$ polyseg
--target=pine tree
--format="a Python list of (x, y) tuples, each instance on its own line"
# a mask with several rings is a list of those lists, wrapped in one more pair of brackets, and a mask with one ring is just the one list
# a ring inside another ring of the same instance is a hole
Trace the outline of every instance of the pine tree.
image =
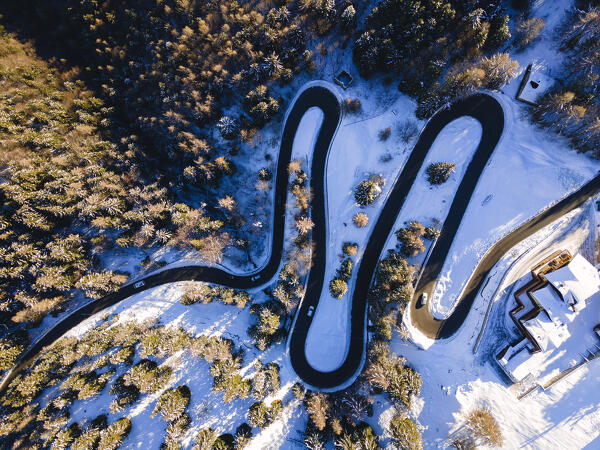
[(334, 298), (340, 299), (347, 293), (348, 289), (347, 282), (339, 278), (334, 278), (330, 283), (329, 289), (331, 294)]
[(99, 444), (99, 448), (106, 450), (114, 450), (120, 447), (131, 430), (131, 421), (127, 418), (121, 418), (109, 426), (101, 432), (101, 436)]
[(396, 415), (391, 419), (389, 426), (389, 432), (393, 443), (399, 448), (410, 450), (422, 450), (423, 448), (422, 438), (415, 424), (408, 418), (401, 415)]
[(228, 116), (223, 116), (217, 124), (217, 128), (218, 128), (223, 138), (228, 140), (233, 139), (237, 137), (239, 132), (239, 125), (236, 120)]
[(320, 392), (318, 393), (310, 394), (305, 400), (305, 408), (309, 416), (311, 421), (320, 432), (325, 429), (327, 419), (331, 405), (326, 394)]
[(441, 162), (437, 163), (433, 163), (428, 166), (426, 170), (428, 181), (432, 184), (442, 184), (446, 182), (450, 176), (452, 172), (454, 172), (456, 165), (455, 163), (445, 162)]
[(154, 409), (151, 415), (153, 418), (156, 414), (160, 413), (163, 418), (166, 422), (171, 422), (176, 420), (183, 415), (189, 403), (191, 394), (190, 390), (185, 384), (172, 389), (169, 389), (162, 394), (158, 400)]

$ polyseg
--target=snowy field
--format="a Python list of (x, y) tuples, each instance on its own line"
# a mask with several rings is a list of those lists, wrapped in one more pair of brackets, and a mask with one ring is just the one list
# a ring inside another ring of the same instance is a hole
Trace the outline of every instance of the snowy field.
[[(180, 282), (166, 285), (135, 295), (95, 316), (70, 331), (66, 336), (81, 336), (107, 314), (118, 314), (118, 324), (132, 321), (157, 320), (160, 325), (179, 327), (196, 336), (201, 334), (232, 339), (237, 347), (241, 347), (245, 351), (241, 374), (246, 377), (253, 372), (254, 363), (259, 357), (263, 363), (276, 362), (280, 367), (281, 388), (276, 395), (265, 398), (267, 404), (274, 400), (285, 398), (289, 402), (276, 422), (257, 434), (248, 449), (266, 449), (285, 448), (287, 439), (298, 439), (297, 430), (303, 430), (307, 420), (300, 402), (294, 399), (290, 391), (294, 382), (298, 381), (289, 368), (283, 345), (275, 346), (263, 353), (255, 348), (246, 331), (251, 321), (247, 306), (243, 309), (214, 302), (207, 304), (183, 305), (180, 300), (188, 283)], [(191, 427), (182, 442), (183, 448), (192, 448), (194, 436), (203, 428), (209, 426), (219, 433), (231, 433), (242, 423), (247, 421), (247, 409), (255, 401), (252, 397), (224, 404), (221, 393), (212, 393), (212, 378), (209, 373), (210, 364), (199, 358), (190, 357), (184, 352), (180, 352), (163, 361), (174, 369), (168, 388), (186, 384), (192, 393), (188, 411), (192, 420)], [(84, 401), (76, 401), (71, 409), (70, 422), (83, 422), (85, 418), (94, 417), (100, 414), (107, 414), (110, 422), (119, 417), (127, 416), (132, 422), (132, 431), (124, 442), (123, 448), (150, 450), (159, 448), (164, 439), (165, 423), (160, 416), (149, 417), (162, 390), (142, 397), (141, 401), (119, 413), (111, 414), (109, 408), (110, 402), (115, 397), (108, 394), (108, 389), (104, 389), (98, 397)], [(46, 390), (42, 398), (42, 406), (56, 394), (56, 387)], [(134, 359), (133, 364), (139, 362), (139, 356)], [(259, 294), (253, 294), (254, 298), (261, 299)]]

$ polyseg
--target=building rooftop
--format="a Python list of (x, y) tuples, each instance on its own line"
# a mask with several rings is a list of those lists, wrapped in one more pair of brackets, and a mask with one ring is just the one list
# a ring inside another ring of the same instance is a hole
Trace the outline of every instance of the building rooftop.
[[(584, 355), (598, 352), (598, 339), (593, 329), (600, 321), (600, 276), (597, 269), (580, 255), (576, 255), (568, 264), (543, 276), (548, 282), (540, 288), (535, 289), (540, 283), (532, 285), (533, 291), (528, 291), (533, 303), (527, 301), (526, 307), (519, 316), (518, 320), (535, 341), (530, 342), (525, 336), (506, 347), (498, 356), (498, 363), (514, 382), (533, 379), (538, 384), (543, 385), (560, 373), (584, 361)], [(525, 293), (521, 298), (530, 299)], [(536, 342), (540, 350), (535, 349)]]
[(559, 291), (565, 301), (576, 310), (580, 310), (584, 308), (587, 301), (593, 297), (600, 295), (600, 277), (596, 268), (586, 260), (581, 255), (577, 254), (569, 264), (545, 275), (546, 279)]

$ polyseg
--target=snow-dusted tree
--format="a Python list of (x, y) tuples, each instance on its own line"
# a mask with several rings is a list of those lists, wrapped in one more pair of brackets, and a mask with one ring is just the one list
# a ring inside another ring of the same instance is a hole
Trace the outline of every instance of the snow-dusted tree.
[(418, 222), (412, 221), (409, 225), (396, 231), (396, 235), (401, 245), (401, 251), (404, 256), (415, 256), (425, 250), (424, 243), (423, 245), (422, 237), (425, 233), (425, 227)]
[(314, 226), (314, 224), (310, 218), (306, 216), (301, 216), (297, 217), (295, 222), (296, 226), (296, 228), (300, 234), (306, 234), (310, 232)]
[(515, 38), (515, 44), (519, 50), (523, 50), (537, 40), (545, 26), (545, 19), (538, 17), (532, 17), (520, 21), (517, 26), (517, 32)]
[(368, 414), (370, 407), (371, 409), (372, 402), (366, 397), (357, 392), (345, 392), (340, 400), (341, 408), (350, 419), (356, 424), (360, 423)]
[(512, 80), (516, 76), (519, 65), (517, 61), (511, 60), (509, 53), (498, 53), (490, 57), (485, 57), (480, 61), (479, 65), (486, 73), (485, 84), (489, 89), (500, 89)]
[(166, 430), (167, 435), (167, 439), (172, 440), (177, 440), (183, 437), (189, 428), (191, 422), (191, 418), (188, 413), (184, 413), (179, 417), (169, 423)]
[(348, 289), (347, 282), (342, 279), (338, 278), (334, 278), (330, 283), (329, 289), (331, 294), (334, 298), (340, 299), (347, 293)]
[(363, 206), (370, 205), (380, 196), (382, 191), (381, 187), (384, 183), (382, 177), (371, 177), (368, 179), (363, 181), (356, 187), (354, 195), (356, 203)]
[(258, 176), (259, 180), (264, 181), (269, 181), (271, 180), (273, 175), (271, 171), (267, 168), (261, 168), (258, 173)]
[(107, 428), (107, 415), (100, 415), (90, 422), (83, 433), (79, 437), (75, 439), (71, 445), (71, 450), (86, 450), (98, 448), (102, 430)]
[(280, 61), (279, 56), (273, 52), (267, 56), (263, 58), (261, 65), (262, 71), (271, 79), (276, 79), (283, 69), (283, 65)]
[(217, 124), (217, 128), (218, 128), (221, 134), (224, 139), (233, 139), (237, 137), (239, 133), (239, 126), (238, 122), (234, 119), (228, 116), (223, 116)]
[(447, 181), (452, 172), (454, 172), (456, 165), (455, 163), (445, 162), (439, 162), (437, 163), (433, 163), (428, 166), (426, 170), (426, 174), (428, 178), (428, 181), (432, 184), (442, 184)]
[(388, 431), (393, 444), (398, 448), (404, 450), (422, 450), (423, 448), (422, 438), (415, 424), (409, 418), (402, 415), (395, 415), (390, 422)]
[(252, 431), (250, 426), (246, 423), (242, 423), (241, 425), (237, 427), (234, 437), (235, 450), (240, 450), (247, 446), (252, 438)]
[(303, 400), (306, 394), (306, 389), (301, 383), (297, 382), (293, 385), (292, 390), (292, 392), (295, 398), (301, 400)]
[(304, 445), (307, 450), (325, 450), (325, 444), (324, 440), (316, 430), (307, 428), (304, 437)]
[(350, 5), (345, 8), (340, 17), (342, 29), (346, 32), (351, 32), (356, 26), (356, 13), (355, 9), (353, 5)]
[(52, 449), (64, 450), (68, 447), (74, 439), (80, 436), (81, 432), (81, 428), (77, 422), (76, 422), (59, 431), (56, 435), (52, 443)]
[(182, 385), (175, 388), (166, 390), (159, 398), (154, 409), (151, 414), (151, 417), (155, 417), (159, 412), (166, 422), (171, 422), (179, 418), (185, 411), (189, 403), (191, 394), (190, 390), (186, 385)]
[(305, 398), (305, 408), (309, 416), (311, 421), (317, 429), (321, 431), (325, 429), (327, 418), (331, 407), (329, 399), (327, 395), (321, 392), (311, 394)]
[(103, 272), (91, 273), (79, 279), (75, 286), (83, 290), (89, 297), (97, 299), (117, 289), (121, 284), (127, 280), (127, 276), (123, 274), (119, 274), (112, 271), (105, 271)]
[(121, 446), (131, 429), (131, 421), (127, 418), (121, 418), (109, 426), (101, 432), (101, 436), (99, 444), (99, 448), (109, 450), (114, 450)]
[(217, 433), (213, 429), (209, 428), (203, 428), (196, 436), (194, 442), (193, 450), (212, 450), (214, 444), (218, 437)]

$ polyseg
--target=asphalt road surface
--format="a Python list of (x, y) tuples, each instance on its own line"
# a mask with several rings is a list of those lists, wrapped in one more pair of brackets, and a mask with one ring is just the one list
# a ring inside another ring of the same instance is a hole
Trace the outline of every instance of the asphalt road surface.
[[(322, 372), (315, 369), (306, 361), (305, 348), (306, 336), (312, 319), (307, 316), (308, 307), (317, 305), (323, 283), (322, 275), (313, 269), (309, 276), (309, 285), (290, 337), (290, 357), (293, 368), (305, 383), (320, 389), (331, 390), (347, 383), (357, 376), (363, 365), (366, 347), (367, 296), (371, 281), (384, 246), (402, 207), (430, 148), (438, 135), (447, 124), (460, 117), (471, 116), (480, 122), (483, 128), (481, 141), (458, 189), (452, 206), (435, 249), (443, 249), (445, 240), (452, 241), (480, 175), (502, 134), (504, 121), (502, 108), (493, 97), (483, 94), (477, 94), (455, 103), (434, 115), (423, 130), (405, 166), (396, 181), (372, 231), (357, 272), (357, 278), (352, 300), (350, 323), (351, 333), (346, 358), (340, 367), (331, 372)], [(443, 263), (444, 252), (434, 251), (430, 257), (428, 266)]]
[(272, 279), (280, 265), (283, 251), (286, 205), (288, 194), (288, 178), (287, 167), (290, 161), (294, 137), (301, 119), (308, 108), (317, 107), (323, 111), (324, 119), (315, 144), (311, 169), (310, 186), (314, 197), (311, 204), (311, 217), (315, 225), (312, 232), (313, 246), (311, 271), (308, 276), (307, 291), (299, 309), (288, 341), (291, 363), (298, 376), (307, 384), (317, 389), (333, 390), (351, 381), (360, 371), (364, 360), (366, 344), (367, 294), (376, 266), (388, 236), (430, 148), (440, 131), (452, 120), (465, 116), (472, 116), (481, 123), (483, 130), (481, 141), (457, 191), (446, 220), (420, 280), (410, 306), (413, 323), (424, 333), (434, 338), (443, 338), (452, 335), (462, 324), (482, 284), (493, 265), (512, 246), (575, 207), (600, 190), (600, 175), (575, 193), (526, 223), (491, 247), (479, 264), (469, 281), (452, 315), (447, 320), (435, 320), (426, 305), (417, 305), (422, 292), (432, 293), (437, 279), (478, 180), (502, 133), (504, 121), (502, 109), (493, 96), (477, 94), (453, 104), (437, 113), (424, 128), (404, 168), (396, 181), (372, 231), (357, 272), (356, 286), (352, 296), (350, 325), (351, 333), (346, 359), (339, 368), (330, 372), (320, 372), (308, 364), (305, 352), (306, 337), (313, 318), (307, 315), (311, 305), (316, 308), (325, 283), (324, 276), (326, 262), (327, 236), (324, 180), (329, 150), (342, 116), (340, 104), (335, 94), (325, 87), (311, 86), (300, 94), (289, 112), (283, 131), (275, 181), (275, 197), (271, 253), (265, 266), (255, 273), (240, 276), (212, 267), (191, 266), (168, 269), (142, 279), (143, 285), (132, 283), (105, 297), (91, 302), (63, 318), (25, 352), (13, 370), (8, 373), (0, 385), (0, 396), (4, 393), (11, 380), (29, 366), (41, 351), (88, 317), (132, 295), (153, 287), (176, 281), (202, 281), (240, 289), (255, 288), (266, 284)]

